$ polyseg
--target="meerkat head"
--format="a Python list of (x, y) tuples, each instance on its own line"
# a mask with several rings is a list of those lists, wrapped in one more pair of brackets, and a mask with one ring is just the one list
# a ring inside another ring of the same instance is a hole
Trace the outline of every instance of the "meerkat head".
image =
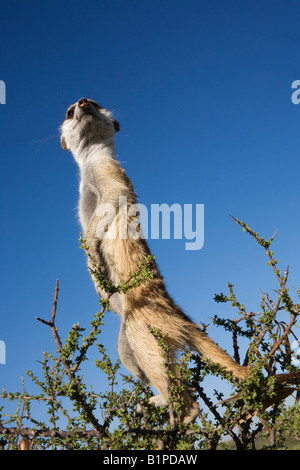
[(82, 149), (95, 143), (99, 143), (108, 139), (112, 140), (116, 132), (120, 131), (120, 124), (115, 120), (110, 112), (91, 99), (82, 98), (68, 108), (65, 118), (61, 127), (61, 147), (65, 150), (70, 150), (75, 153), (78, 148)]

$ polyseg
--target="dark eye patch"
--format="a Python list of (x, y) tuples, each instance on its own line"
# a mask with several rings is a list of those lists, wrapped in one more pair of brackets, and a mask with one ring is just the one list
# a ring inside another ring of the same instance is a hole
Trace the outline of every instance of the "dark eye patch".
[(72, 106), (67, 110), (66, 115), (66, 119), (70, 119), (72, 118), (74, 114), (75, 106)]

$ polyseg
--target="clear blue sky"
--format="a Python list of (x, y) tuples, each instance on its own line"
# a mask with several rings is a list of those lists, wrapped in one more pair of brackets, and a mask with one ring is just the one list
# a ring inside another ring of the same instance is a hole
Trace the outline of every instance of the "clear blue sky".
[[(60, 149), (58, 129), (67, 106), (83, 96), (95, 99), (114, 112), (122, 127), (115, 141), (118, 158), (133, 182), (141, 202), (147, 205), (154, 203), (205, 204), (205, 244), (200, 251), (185, 251), (185, 240), (150, 240), (149, 244), (156, 256), (170, 293), (195, 321), (209, 323), (209, 317), (216, 313), (232, 316), (232, 309), (213, 303), (214, 293), (226, 292), (227, 281), (235, 284), (239, 299), (250, 310), (258, 310), (260, 289), (270, 291), (277, 287), (263, 250), (228, 217), (229, 213), (243, 220), (268, 239), (279, 228), (274, 248), (282, 269), (290, 265), (290, 285), (299, 288), (300, 270), (299, 242), (300, 234), (299, 201), (300, 106), (291, 103), (292, 81), (300, 79), (300, 5), (298, 0), (235, 0), (111, 0), (59, 1), (7, 0), (0, 3), (0, 79), (6, 83), (6, 105), (0, 105), (1, 202), (1, 293), (0, 340), (5, 341), (7, 350), (7, 365), (0, 365), (0, 385), (10, 390), (19, 389), (20, 377), (28, 368), (38, 372), (43, 350), (55, 351), (55, 346), (49, 329), (35, 320), (36, 315), (49, 320), (56, 277), (61, 281), (57, 321), (62, 338), (75, 322), (86, 328), (98, 308), (98, 301), (85, 266), (85, 259), (78, 242), (80, 230), (76, 216), (78, 193), (78, 172), (71, 154)], [(106, 314), (103, 342), (115, 359), (119, 321), (117, 316)], [(221, 330), (210, 327), (209, 333), (232, 354), (230, 339)], [(96, 389), (102, 383), (89, 364), (88, 369)]]

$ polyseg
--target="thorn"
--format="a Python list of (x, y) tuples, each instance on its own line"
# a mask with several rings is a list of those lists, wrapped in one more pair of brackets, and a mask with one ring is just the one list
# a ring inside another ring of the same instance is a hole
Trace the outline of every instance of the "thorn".
[(270, 239), (269, 241), (270, 243), (271, 244), (275, 237), (278, 231), (278, 228)]

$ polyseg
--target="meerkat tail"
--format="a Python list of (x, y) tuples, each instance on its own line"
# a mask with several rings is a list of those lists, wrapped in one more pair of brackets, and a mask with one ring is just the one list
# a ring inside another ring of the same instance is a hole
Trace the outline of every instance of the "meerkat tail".
[(190, 347), (195, 350), (205, 359), (209, 361), (220, 365), (225, 368), (233, 374), (236, 378), (240, 379), (244, 379), (248, 377), (249, 373), (248, 367), (244, 367), (237, 363), (234, 359), (215, 343), (212, 339), (208, 337), (206, 333), (202, 331), (197, 327), (193, 333), (187, 340)]

